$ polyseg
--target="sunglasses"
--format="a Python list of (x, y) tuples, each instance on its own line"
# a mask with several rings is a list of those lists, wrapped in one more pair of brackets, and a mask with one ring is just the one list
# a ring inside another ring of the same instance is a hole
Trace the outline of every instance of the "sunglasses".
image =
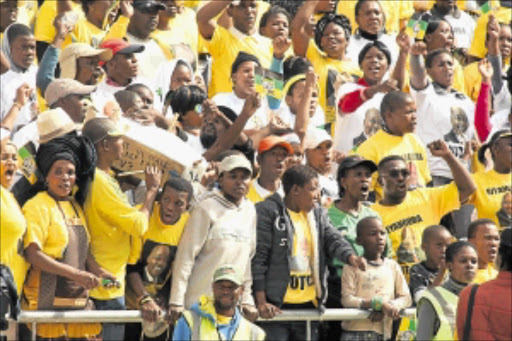
[(394, 178), (398, 178), (400, 175), (404, 178), (406, 178), (410, 176), (410, 171), (406, 169), (403, 169), (399, 170), (392, 170), (387, 173), (387, 176)]

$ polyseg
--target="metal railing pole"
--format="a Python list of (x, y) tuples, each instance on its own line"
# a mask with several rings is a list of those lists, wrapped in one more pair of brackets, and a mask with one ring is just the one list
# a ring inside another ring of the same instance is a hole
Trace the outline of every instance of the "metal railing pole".
[(311, 327), (311, 320), (307, 320), (306, 323), (306, 339), (307, 341), (311, 341), (312, 340), (311, 335), (312, 337), (311, 332), (312, 334)]
[(31, 324), (32, 328), (31, 333), (31, 339), (32, 341), (36, 341), (37, 337), (37, 322), (32, 322)]

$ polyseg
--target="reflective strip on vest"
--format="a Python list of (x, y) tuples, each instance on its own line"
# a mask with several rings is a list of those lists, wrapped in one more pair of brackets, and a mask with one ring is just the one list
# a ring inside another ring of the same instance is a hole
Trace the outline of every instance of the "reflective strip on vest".
[[(223, 335), (218, 331), (216, 326), (209, 318), (203, 317), (192, 311), (185, 311), (183, 314), (191, 330), (191, 340), (213, 340), (226, 341)], [(265, 339), (265, 333), (258, 327), (254, 325), (242, 317), (238, 326), (233, 336), (233, 341), (241, 341), (245, 340), (256, 341), (261, 341)]]
[(422, 299), (427, 299), (432, 305), (440, 322), (440, 327), (436, 334), (432, 340), (454, 340), (454, 330), (456, 321), (455, 316), (458, 300), (458, 296), (441, 287), (435, 287), (424, 292)]

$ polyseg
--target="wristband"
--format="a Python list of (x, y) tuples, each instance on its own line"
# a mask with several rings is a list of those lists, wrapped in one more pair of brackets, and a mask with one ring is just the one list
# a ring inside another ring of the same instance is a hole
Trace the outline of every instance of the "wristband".
[(24, 106), (18, 103), (19, 102), (14, 102), (12, 106), (13, 107), (17, 107), (19, 111), (20, 110), (23, 108), (23, 107)]
[(383, 301), (382, 297), (377, 297), (379, 296), (372, 298), (372, 309), (377, 312), (382, 311)]
[(148, 302), (148, 301), (153, 299), (151, 297), (149, 294), (145, 294), (138, 299), (139, 307), (140, 307), (144, 304)]

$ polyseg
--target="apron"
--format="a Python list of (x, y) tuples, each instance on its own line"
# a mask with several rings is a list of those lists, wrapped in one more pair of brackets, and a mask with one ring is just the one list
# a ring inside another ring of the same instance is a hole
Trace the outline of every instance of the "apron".
[[(37, 269), (33, 269), (31, 271), (40, 271), (40, 285), (38, 299), (38, 310), (77, 310), (92, 309), (91, 303), (89, 303), (88, 295), (88, 291), (70, 279)], [(70, 202), (76, 214), (76, 218), (66, 218), (58, 200), (57, 205), (65, 221), (68, 232), (68, 244), (63, 254), (62, 258), (57, 261), (68, 265), (79, 270), (86, 271), (86, 263), (88, 255), (88, 237), (77, 210), (74, 203)]]

